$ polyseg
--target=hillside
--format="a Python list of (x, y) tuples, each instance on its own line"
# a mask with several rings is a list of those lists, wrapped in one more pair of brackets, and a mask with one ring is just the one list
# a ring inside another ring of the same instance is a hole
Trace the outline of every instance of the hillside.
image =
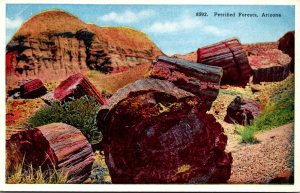
[(6, 66), (7, 78), (6, 82), (9, 87), (15, 87), (18, 81), (26, 79), (39, 78), (46, 82), (60, 81), (72, 74), (79, 72), (85, 73), (90, 70), (96, 70), (103, 73), (120, 72), (144, 63), (150, 64), (153, 59), (158, 55), (163, 55), (160, 49), (151, 41), (147, 35), (137, 30), (127, 27), (100, 27), (93, 24), (87, 24), (83, 22), (76, 17), (66, 12), (58, 10), (50, 10), (38, 14), (26, 21), (16, 33), (8, 44), (6, 49)]

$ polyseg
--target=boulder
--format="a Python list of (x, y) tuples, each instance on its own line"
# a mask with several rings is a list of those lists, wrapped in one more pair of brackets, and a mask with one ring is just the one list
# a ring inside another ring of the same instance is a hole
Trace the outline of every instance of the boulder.
[(284, 36), (279, 39), (279, 42), (278, 49), (283, 51), (284, 53), (289, 55), (292, 59), (290, 67), (291, 72), (294, 72), (295, 54), (295, 32), (293, 31), (289, 31), (291, 32), (287, 32)]
[(249, 125), (253, 119), (257, 117), (260, 113), (261, 109), (261, 106), (259, 102), (249, 99), (245, 99), (238, 96), (230, 103), (230, 104), (227, 109), (227, 113), (224, 120), (225, 121), (229, 123), (231, 123), (243, 125)]
[(203, 102), (193, 94), (178, 88), (172, 83), (165, 80), (151, 79), (139, 80), (124, 87), (117, 91), (111, 98), (107, 106), (102, 106), (97, 118), (99, 128), (103, 134), (103, 147), (105, 156), (105, 160), (110, 172), (112, 183), (119, 183), (123, 184), (132, 183), (225, 183), (230, 178), (231, 171), (232, 158), (231, 153), (225, 153), (225, 147), (227, 143), (227, 137), (223, 132), (223, 128), (212, 115), (206, 113), (206, 108), (203, 108)]
[(172, 58), (164, 56), (159, 56), (153, 63), (149, 71), (145, 77), (148, 77), (170, 81), (178, 87), (189, 92), (193, 93), (206, 103), (208, 109), (210, 109), (212, 102), (217, 98), (219, 91), (220, 83), (223, 72), (221, 67), (210, 66), (189, 61), (177, 58)]
[(80, 183), (89, 177), (92, 166), (94, 160), (93, 153), (91, 146), (80, 130), (72, 126), (62, 123), (52, 123), (47, 125), (36, 127), (31, 130), (25, 130), (11, 136), (11, 138), (6, 142), (7, 158), (7, 170), (10, 171), (15, 165), (24, 161), (23, 165), (26, 166), (32, 165), (33, 169), (38, 169), (40, 166), (43, 171), (53, 168), (57, 170), (63, 170), (68, 172), (67, 183)]
[(224, 72), (222, 77), (221, 84), (228, 84), (245, 87), (249, 80), (251, 73), (251, 69), (248, 62), (247, 56), (240, 43), (238, 39), (232, 39), (224, 41), (218, 43), (203, 47), (197, 50), (197, 62), (203, 64), (222, 67)]
[(254, 83), (267, 82), (282, 81), (283, 80), (289, 75), (291, 59), (288, 55), (277, 49), (271, 49), (273, 50), (263, 51), (265, 52), (260, 52), (256, 55), (252, 55), (248, 57), (249, 62), (251, 67), (253, 71), (253, 81)]

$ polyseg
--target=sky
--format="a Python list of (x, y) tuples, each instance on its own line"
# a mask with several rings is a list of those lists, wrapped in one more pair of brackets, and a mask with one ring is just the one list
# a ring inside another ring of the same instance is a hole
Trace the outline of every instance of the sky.
[[(295, 6), (271, 5), (172, 5), (104, 5), (90, 4), (86, 5), (82, 4), (78, 5), (74, 4), (6, 4), (6, 43), (10, 40), (13, 35), (20, 27), (23, 23), (34, 15), (40, 12), (51, 9), (60, 9), (68, 12), (76, 16), (81, 20), (88, 23), (93, 23), (99, 26), (129, 26), (146, 33), (161, 50), (168, 55), (178, 54), (186, 54), (197, 49), (197, 48), (237, 36), (242, 43), (250, 43), (276, 41), (288, 31), (295, 30)], [(235, 13), (236, 17), (218, 17), (214, 16), (214, 12), (221, 13)], [(259, 17), (242, 17), (238, 17), (238, 13), (256, 13)], [(280, 14), (282, 17), (261, 17), (261, 13), (271, 13)], [(208, 16), (196, 16), (196, 12), (206, 12)]]

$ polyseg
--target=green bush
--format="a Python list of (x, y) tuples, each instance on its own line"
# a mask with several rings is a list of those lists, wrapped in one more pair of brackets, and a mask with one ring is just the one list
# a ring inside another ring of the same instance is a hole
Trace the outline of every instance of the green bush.
[(256, 143), (259, 141), (255, 138), (255, 134), (256, 132), (254, 128), (250, 126), (243, 127), (241, 126), (237, 126), (236, 124), (236, 129), (238, 133), (241, 137), (241, 142), (244, 143)]
[(84, 96), (79, 99), (73, 99), (68, 102), (58, 102), (54, 103), (50, 106), (45, 106), (40, 109), (37, 113), (30, 117), (27, 123), (27, 127), (31, 128), (55, 122), (62, 122), (73, 126), (81, 130), (81, 131), (92, 145), (101, 142), (102, 136), (96, 125), (96, 118), (100, 105), (93, 97)]

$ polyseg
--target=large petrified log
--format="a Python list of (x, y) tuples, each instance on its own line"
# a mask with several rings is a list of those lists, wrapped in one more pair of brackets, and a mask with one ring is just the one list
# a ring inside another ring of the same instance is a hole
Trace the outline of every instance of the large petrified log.
[(76, 98), (76, 99), (81, 97), (85, 95), (88, 95), (93, 97), (102, 105), (107, 103), (106, 98), (101, 95), (93, 84), (81, 73), (77, 73), (68, 77), (66, 80), (62, 81), (59, 85), (54, 91), (53, 93), (49, 93), (41, 98), (45, 101), (45, 102), (49, 104), (55, 101), (64, 101), (69, 100), (70, 97)]
[(207, 114), (200, 99), (191, 93), (185, 91), (178, 88), (173, 84), (165, 80), (151, 79), (139, 80), (120, 89), (112, 97), (108, 105), (98, 112), (98, 125), (103, 134), (103, 147), (105, 155), (105, 160), (108, 166), (113, 183), (224, 183), (230, 178), (232, 158), (231, 154), (224, 152), (227, 141), (227, 136), (223, 134), (223, 129), (212, 115)]
[(287, 32), (284, 36), (279, 39), (279, 42), (278, 49), (282, 50), (284, 53), (289, 55), (292, 59), (290, 67), (291, 72), (294, 72), (294, 68), (295, 48), (295, 32), (293, 31), (289, 31), (291, 32)]
[(173, 83), (178, 87), (182, 89), (192, 93), (199, 97), (201, 101), (205, 101), (208, 110), (211, 106), (212, 102), (216, 99), (219, 92), (220, 83), (223, 71), (221, 67), (210, 66), (193, 62), (190, 62), (182, 59), (166, 57), (167, 56), (159, 56), (153, 63), (147, 75), (148, 77), (160, 79), (167, 80)]
[(197, 49), (197, 62), (209, 65), (217, 66), (222, 67), (224, 71), (222, 79), (220, 84), (231, 84), (239, 86), (245, 86), (249, 81), (251, 74), (251, 69), (248, 62), (247, 56), (240, 43), (238, 39), (229, 39), (231, 40), (224, 41), (204, 47)]
[(58, 170), (62, 169), (68, 172), (68, 179), (67, 183), (81, 183), (89, 176), (92, 166), (94, 160), (93, 153), (91, 146), (80, 130), (72, 126), (62, 123), (54, 123), (37, 127), (31, 130), (25, 130), (11, 136), (11, 138), (6, 142), (7, 154), (7, 171), (11, 170), (16, 163), (21, 163), (24, 158), (24, 166), (29, 165), (36, 169), (41, 166), (42, 170), (46, 170), (53, 167)]
[(230, 103), (230, 104), (227, 109), (227, 113), (224, 120), (229, 123), (237, 123), (241, 125), (245, 125), (247, 124), (249, 125), (251, 121), (259, 115), (261, 110), (261, 106), (259, 102), (249, 99), (245, 99), (238, 96)]
[(248, 57), (250, 65), (253, 71), (253, 82), (255, 83), (264, 82), (262, 81), (268, 82), (279, 81), (283, 80), (289, 75), (291, 59), (288, 55), (277, 49), (273, 49), (268, 51), (260, 52), (256, 55), (252, 55)]

